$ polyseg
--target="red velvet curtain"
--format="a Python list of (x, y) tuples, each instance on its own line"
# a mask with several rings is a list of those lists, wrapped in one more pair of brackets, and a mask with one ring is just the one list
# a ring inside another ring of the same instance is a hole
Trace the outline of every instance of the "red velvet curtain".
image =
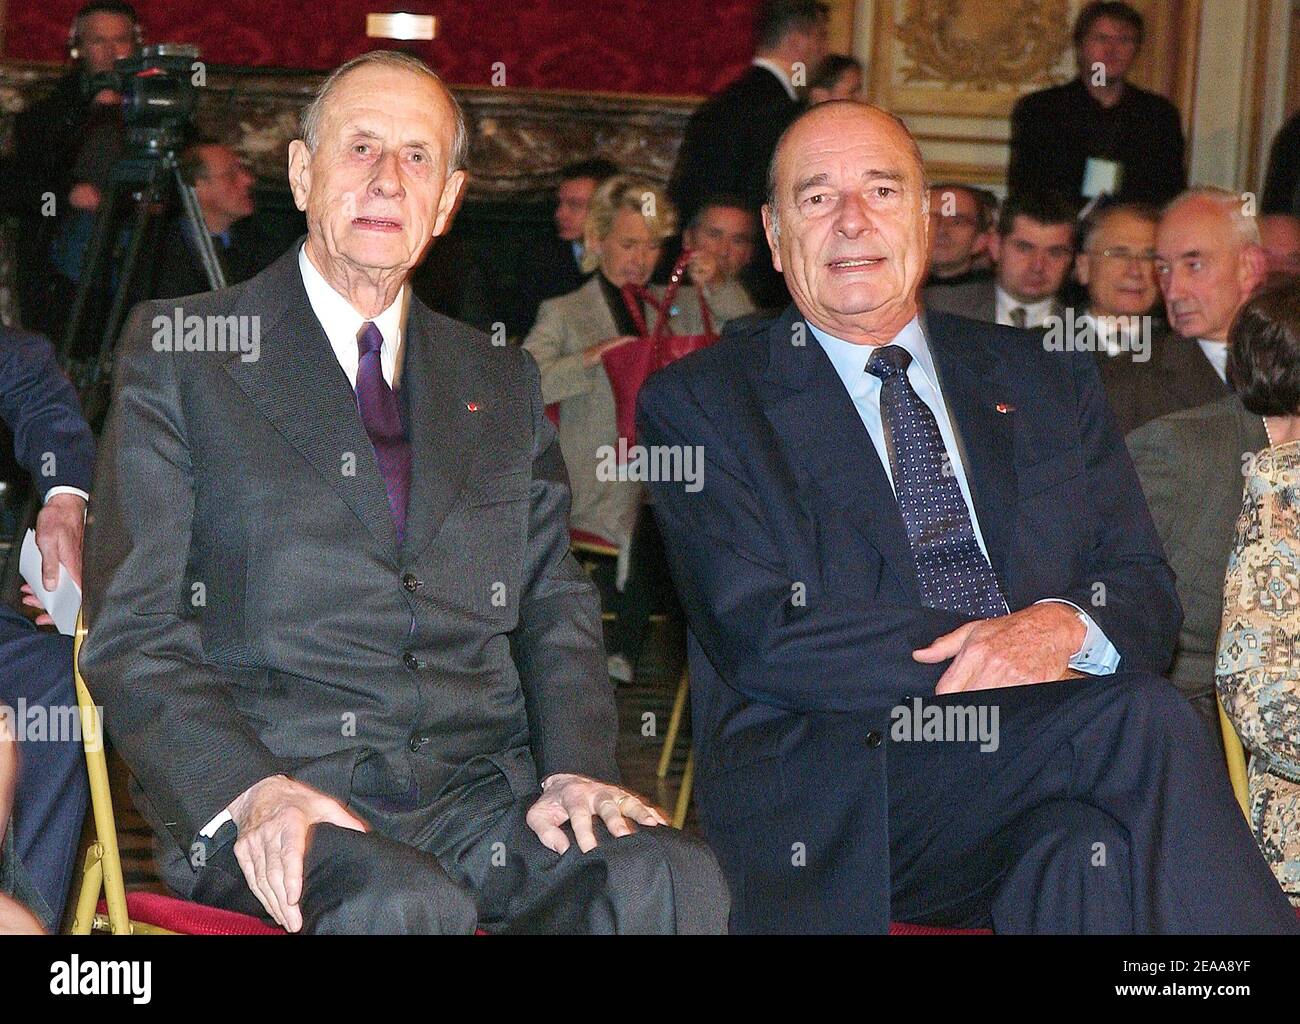
[[(134, 0), (149, 41), (196, 42), (207, 60), (220, 64), (327, 69), (367, 49), (389, 46), (412, 49), (454, 84), (492, 85), (497, 63), (502, 64), (507, 87), (664, 94), (709, 94), (741, 72), (752, 54), (752, 23), (758, 0), (391, 0), (226, 0), (216, 3)], [(5, 6), (4, 50), (7, 57), (61, 61), (69, 24), (84, 0), (11, 0)], [(437, 15), (440, 37), (432, 42), (386, 42), (365, 36), (365, 14), (399, 12)]]

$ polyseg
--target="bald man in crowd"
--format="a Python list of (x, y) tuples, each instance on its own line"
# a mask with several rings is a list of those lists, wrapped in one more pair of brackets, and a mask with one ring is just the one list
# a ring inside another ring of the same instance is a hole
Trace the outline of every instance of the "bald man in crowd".
[(1014, 932), (1297, 932), (1296, 918), (1258, 850), (1195, 712), (1158, 673), (1166, 666), (1181, 616), (1172, 581), (1121, 438), (1114, 430), (1092, 353), (1049, 351), (1038, 334), (919, 309), (917, 296), (927, 257), (927, 190), (918, 146), (898, 119), (866, 104), (842, 100), (813, 107), (783, 133), (771, 165), (764, 223), (776, 266), (785, 274), (794, 302), (778, 319), (742, 329), (651, 377), (640, 394), (640, 441), (704, 454), (703, 488), (663, 479), (649, 485), (691, 631), (691, 678), (700, 818), (737, 895), (732, 928), (745, 931), (885, 931), (890, 919)]
[(1266, 265), (1256, 218), (1244, 213), (1240, 195), (1213, 187), (1200, 187), (1183, 192), (1164, 209), (1157, 229), (1155, 267), (1171, 332), (1153, 339), (1151, 358), (1144, 362), (1125, 360), (1109, 364), (1105, 386), (1123, 434), (1174, 411), (1196, 407), (1231, 394), (1226, 372), (1228, 331), (1239, 309), (1265, 278)]
[[(309, 932), (720, 932), (728, 919), (727, 891), (707, 848), (666, 826), (662, 813), (620, 785), (614, 754), (617, 724), (594, 586), (569, 552), (567, 476), (530, 357), (429, 310), (406, 286), (432, 240), (447, 232), (465, 180), (466, 127), (459, 105), (433, 72), (412, 56), (378, 50), (349, 61), (324, 81), (289, 149), (288, 178), (309, 232), (270, 268), (238, 287), (136, 308), (118, 345), (112, 406), (97, 470), (86, 567), (84, 672), (159, 838), (164, 879), (183, 896)], [(159, 343), (178, 305), (187, 320), (207, 325), (203, 350)], [(258, 346), (216, 344), (256, 317)]]

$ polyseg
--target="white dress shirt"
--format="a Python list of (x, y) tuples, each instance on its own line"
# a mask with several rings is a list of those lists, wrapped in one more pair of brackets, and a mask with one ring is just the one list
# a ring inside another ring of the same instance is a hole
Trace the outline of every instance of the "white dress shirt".
[[(972, 528), (981, 552), (987, 561), (988, 554), (973, 504), (966, 472), (941, 390), (933, 357), (918, 319), (914, 318), (890, 341), (913, 356), (907, 368), (907, 379), (918, 396), (933, 413), (968, 512)], [(810, 323), (809, 329), (826, 353), (845, 386), (868, 433), (891, 486), (893, 482), (880, 408), (880, 398), (883, 382), (865, 369), (873, 349), (869, 346), (851, 343), (831, 336)], [(1078, 613), (1086, 629), (1085, 637), (1079, 651), (1069, 660), (1070, 668), (1095, 674), (1109, 674), (1114, 672), (1120, 660), (1118, 652), (1089, 614), (1072, 602), (1056, 598), (1048, 598), (1070, 606)]]
[(1226, 342), (1217, 341), (1206, 339), (1198, 339), (1198, 344), (1221, 380), (1227, 383), (1226, 369), (1228, 354), (1228, 347)]
[(369, 321), (358, 313), (347, 299), (330, 285), (309, 258), (304, 245), (299, 254), (299, 265), (309, 302), (328, 339), (335, 354), (351, 385), (355, 390), (359, 359), (358, 337), (365, 322), (374, 322), (384, 337), (380, 352), (382, 373), (390, 388), (395, 388), (399, 370), (407, 303), (407, 289), (404, 285), (391, 305)]
[(1050, 296), (1035, 303), (1027, 303), (1019, 302), (997, 285), (995, 289), (996, 299), (996, 323), (1005, 326), (1014, 326), (1009, 313), (1013, 308), (1020, 307), (1026, 310), (1026, 328), (1041, 328), (1048, 317), (1054, 313), (1054, 298)]

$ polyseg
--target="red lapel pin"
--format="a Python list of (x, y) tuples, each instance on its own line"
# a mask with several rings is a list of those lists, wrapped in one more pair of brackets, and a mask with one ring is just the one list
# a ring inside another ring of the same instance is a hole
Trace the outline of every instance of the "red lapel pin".
[(470, 401), (472, 402), (465, 402), (465, 405), (468, 411), (472, 412), (476, 412), (480, 410), (480, 406), (479, 403)]
[(995, 406), (997, 412), (1001, 414), (1007, 414), (1015, 411), (1015, 406), (1005, 403), (997, 403)]

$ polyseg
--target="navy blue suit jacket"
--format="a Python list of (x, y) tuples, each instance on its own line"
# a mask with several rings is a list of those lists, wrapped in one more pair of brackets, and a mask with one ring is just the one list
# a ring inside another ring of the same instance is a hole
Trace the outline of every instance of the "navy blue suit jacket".
[(13, 434), (17, 462), (29, 472), (42, 497), (54, 486), (71, 486), (90, 493), (95, 442), (83, 415), (77, 394), (58, 366), (53, 347), (44, 337), (0, 326), (0, 415)]
[[(917, 664), (910, 653), (966, 621), (966, 616), (922, 607), (909, 543), (888, 478), (843, 383), (794, 306), (778, 319), (738, 331), (650, 378), (639, 395), (639, 442), (648, 445), (702, 446), (704, 485), (693, 493), (680, 483), (651, 482), (652, 496), (691, 633), (691, 675), (700, 819), (733, 887), (733, 930), (884, 931), (889, 913), (888, 817), (882, 745), (868, 741), (870, 730), (886, 735), (890, 709), (908, 696), (930, 694), (945, 666)], [(1046, 597), (1064, 598), (1087, 609), (1121, 654), (1120, 670), (1164, 671), (1182, 618), (1173, 582), (1123, 441), (1117, 434), (1092, 354), (1046, 352), (1039, 335), (932, 311), (925, 324), (988, 550), (1013, 612)], [(791, 872), (792, 856), (816, 867)]]

